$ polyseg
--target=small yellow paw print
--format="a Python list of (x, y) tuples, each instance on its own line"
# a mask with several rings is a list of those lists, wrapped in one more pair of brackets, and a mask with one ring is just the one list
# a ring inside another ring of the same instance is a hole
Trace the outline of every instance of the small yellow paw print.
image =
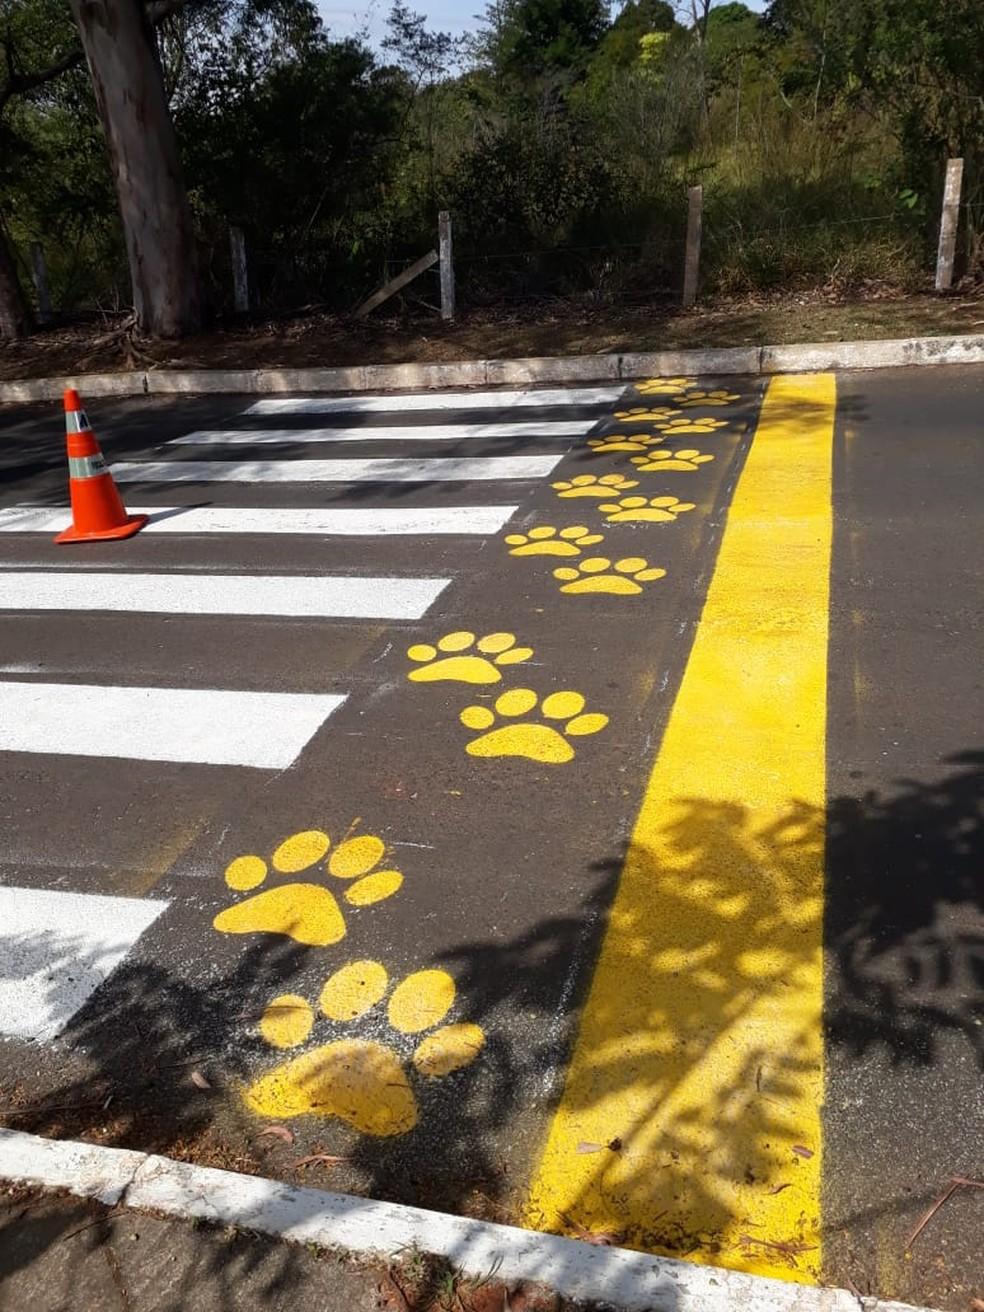
[(682, 502), (676, 497), (668, 496), (649, 499), (642, 496), (621, 498), (618, 502), (598, 506), (599, 510), (605, 514), (609, 522), (621, 523), (636, 522), (674, 522), (679, 514), (695, 509), (695, 504)]
[[(478, 731), (489, 730), (467, 744), (466, 751), (471, 755), (479, 757), (519, 756), (543, 763), (567, 763), (576, 755), (570, 744), (553, 725), (527, 720), (492, 728), (497, 716), (510, 719), (531, 714), (540, 699), (534, 690), (521, 688), (508, 691), (497, 698), (493, 710), (485, 706), (473, 705), (465, 708), (460, 715), (461, 723), (467, 728)], [(540, 715), (548, 720), (564, 721), (563, 734), (575, 737), (596, 734), (608, 724), (609, 716), (597, 713), (584, 714), (585, 699), (579, 692), (561, 691), (547, 696), (540, 705)]]
[(635, 384), (635, 390), (642, 395), (655, 395), (674, 394), (692, 388), (696, 380), (680, 377), (674, 378), (652, 378)]
[(603, 541), (603, 535), (591, 533), (587, 526), (575, 525), (559, 530), (555, 527), (543, 525), (534, 528), (525, 534), (509, 534), (504, 538), (510, 549), (510, 555), (519, 557), (536, 556), (574, 557), (580, 555), (583, 548)]
[(532, 648), (517, 646), (516, 635), (506, 632), (491, 633), (480, 638), (470, 631), (456, 631), (439, 639), (435, 645), (425, 643), (412, 645), (407, 651), (408, 659), (421, 663), (407, 674), (409, 680), (417, 682), (453, 681), (474, 684), (493, 684), (501, 681), (502, 675), (497, 667), (523, 663), (533, 656)]
[[(419, 1107), (399, 1053), (389, 1044), (357, 1038), (341, 1038), (315, 1047), (274, 1068), (252, 1083), (243, 1095), (246, 1107), (256, 1114), (281, 1120), (306, 1114), (340, 1119), (367, 1136), (388, 1137), (407, 1133), (418, 1123)], [(391, 1030), (403, 1035), (416, 1035), (431, 1030), (416, 1046), (410, 1059), (416, 1073), (426, 1079), (442, 1078), (473, 1063), (486, 1043), (481, 1027), (467, 1022), (440, 1026), (455, 1004), (456, 981), (445, 970), (420, 970), (404, 978), (391, 992), (386, 1013)], [(377, 961), (359, 960), (344, 965), (327, 979), (319, 997), (320, 1015), (337, 1024), (351, 1024), (377, 1007), (390, 988), (387, 969)], [(315, 1010), (302, 996), (287, 994), (271, 999), (258, 1026), (267, 1045), (279, 1049), (296, 1048), (307, 1041), (316, 1023)]]
[(703, 454), (695, 449), (683, 449), (672, 452), (667, 450), (652, 451), (644, 455), (632, 457), (632, 463), (636, 465), (639, 472), (680, 471), (697, 471), (702, 464), (712, 461), (714, 457), (710, 454)]
[(599, 477), (592, 475), (579, 475), (568, 481), (559, 481), (551, 485), (561, 498), (592, 497), (590, 498), (607, 497), (626, 489), (638, 486), (637, 481), (632, 481), (619, 474), (611, 474)]
[(618, 434), (612, 434), (605, 437), (588, 440), (588, 446), (597, 454), (603, 454), (615, 452), (638, 452), (647, 450), (650, 446), (665, 442), (665, 437), (661, 435), (636, 434), (623, 436)]
[(656, 425), (671, 439), (679, 435), (696, 434), (709, 434), (726, 425), (727, 421), (711, 418), (697, 418), (692, 417), (670, 420)]
[[(229, 934), (262, 933), (280, 934), (307, 946), (328, 946), (341, 940), (346, 934), (346, 923), (335, 894), (321, 883), (291, 882), (274, 886), (222, 910), (213, 920), (214, 929)], [(403, 874), (395, 869), (377, 869), (387, 849), (381, 838), (368, 834), (345, 839), (332, 852), (326, 863), (327, 874), (348, 884), (342, 896), (351, 906), (362, 907), (392, 897), (403, 884)], [(295, 833), (283, 841), (271, 856), (270, 865), (278, 874), (296, 874), (320, 865), (329, 852), (331, 840), (325, 831), (311, 830)], [(270, 871), (267, 862), (255, 854), (236, 857), (223, 872), (226, 885), (236, 891), (248, 891), (265, 882)]]
[(739, 394), (731, 393), (724, 389), (705, 391), (698, 390), (688, 392), (686, 396), (679, 399), (678, 404), (686, 407), (705, 406), (721, 406), (730, 404), (741, 399)]
[(679, 409), (664, 407), (634, 407), (615, 412), (615, 418), (621, 422), (632, 423), (647, 423), (666, 420), (681, 413)]
[(665, 577), (666, 569), (649, 567), (645, 557), (627, 557), (614, 562), (604, 557), (593, 557), (582, 560), (576, 567), (561, 567), (554, 570), (554, 577), (564, 582), (559, 591), (569, 594), (590, 594), (635, 595), (643, 592), (641, 584)]

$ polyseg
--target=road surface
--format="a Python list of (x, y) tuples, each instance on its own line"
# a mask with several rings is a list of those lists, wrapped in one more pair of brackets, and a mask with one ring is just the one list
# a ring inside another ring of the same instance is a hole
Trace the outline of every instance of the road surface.
[(56, 406), (0, 410), (0, 814), (0, 1095), (6, 1124), (53, 1135), (79, 1135), (328, 1187), (490, 1217), (790, 1279), (955, 1309), (982, 1295), (984, 1190), (961, 1186), (911, 1243), (909, 1235), (952, 1177), (984, 1176), (981, 776), (982, 370), (942, 369), (860, 374), (660, 380), (619, 387), (338, 398), (193, 398), (92, 403), (88, 412), (130, 509), (151, 514), (149, 526), (129, 542), (54, 546), (67, 520), (63, 436)]

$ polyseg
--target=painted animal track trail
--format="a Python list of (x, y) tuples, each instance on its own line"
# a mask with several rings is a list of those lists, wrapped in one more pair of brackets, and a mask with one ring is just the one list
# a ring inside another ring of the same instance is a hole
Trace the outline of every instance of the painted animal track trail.
[[(404, 875), (397, 869), (377, 869), (386, 851), (382, 838), (369, 834), (347, 838), (332, 850), (330, 836), (322, 830), (306, 830), (291, 835), (277, 847), (268, 863), (256, 854), (236, 857), (223, 872), (227, 886), (236, 891), (249, 891), (266, 882), (271, 868), (278, 874), (296, 874), (318, 868), (318, 876), (326, 875), (348, 884), (341, 896), (351, 907), (363, 907), (392, 897), (403, 884)], [(265, 933), (281, 935), (307, 946), (326, 947), (338, 942), (346, 935), (345, 917), (334, 892), (323, 884), (306, 881), (277, 884), (224, 909), (215, 916), (212, 926), (220, 932), (232, 934)]]
[(516, 646), (516, 636), (507, 632), (492, 633), (479, 638), (471, 631), (457, 631), (440, 638), (436, 644), (416, 644), (407, 649), (407, 658), (420, 664), (408, 673), (408, 679), (415, 682), (451, 681), (473, 684), (493, 684), (501, 681), (502, 677), (499, 667), (522, 663), (530, 659), (533, 654), (532, 648)]
[(661, 450), (652, 451), (643, 455), (631, 457), (631, 461), (640, 473), (665, 471), (686, 472), (697, 472), (700, 466), (715, 460), (712, 454), (704, 454), (696, 449), (682, 449), (677, 451)]
[(500, 694), (492, 708), (480, 705), (467, 706), (460, 714), (461, 724), (481, 734), (466, 745), (466, 752), (475, 757), (522, 757), (543, 763), (562, 764), (572, 760), (576, 752), (566, 737), (578, 737), (596, 734), (608, 724), (609, 716), (598, 713), (583, 713), (587, 700), (577, 691), (561, 691), (550, 694), (540, 704), (540, 716), (549, 721), (565, 722), (559, 727), (539, 720), (526, 719), (494, 728), (497, 716), (510, 720), (533, 713), (539, 701), (539, 695), (531, 689), (519, 688)]
[(587, 526), (575, 525), (559, 530), (552, 526), (543, 525), (531, 529), (525, 534), (508, 534), (504, 539), (510, 548), (510, 555), (518, 557), (537, 556), (578, 557), (584, 547), (603, 541), (603, 535), (591, 533)]
[(561, 592), (575, 595), (584, 594), (637, 595), (643, 592), (642, 584), (665, 577), (666, 569), (649, 567), (646, 559), (641, 557), (627, 557), (614, 562), (605, 557), (592, 557), (579, 562), (578, 567), (561, 567), (554, 570), (554, 577), (562, 581)]
[(682, 502), (679, 498), (667, 496), (648, 499), (643, 496), (622, 497), (618, 502), (599, 505), (599, 510), (606, 515), (607, 521), (617, 523), (654, 522), (664, 523), (674, 522), (679, 515), (695, 509), (695, 503)]
[(602, 454), (627, 452), (645, 452), (651, 447), (662, 443), (667, 439), (662, 435), (652, 435), (642, 434), (622, 435), (615, 433), (601, 438), (589, 439), (588, 444), (595, 454)]
[[(246, 1107), (260, 1116), (284, 1119), (305, 1115), (340, 1119), (362, 1133), (381, 1138), (409, 1133), (419, 1121), (419, 1104), (400, 1053), (389, 1043), (348, 1036), (322, 1044), (280, 1064), (253, 1082), (243, 1095)], [(391, 991), (385, 1015), (394, 1033), (413, 1037), (430, 1030), (417, 1044), (409, 1060), (419, 1078), (440, 1079), (473, 1063), (485, 1045), (485, 1033), (476, 1023), (460, 1022), (442, 1025), (454, 1005), (457, 991), (453, 977), (444, 970), (426, 969), (407, 976)], [(342, 967), (326, 979), (318, 1001), (319, 1014), (337, 1025), (350, 1025), (377, 1008), (390, 988), (386, 967), (376, 961), (359, 959)], [(295, 1048), (307, 1042), (318, 1020), (315, 1010), (302, 996), (287, 994), (271, 999), (259, 1023), (260, 1035), (269, 1046), (279, 1049)]]
[(560, 498), (604, 498), (616, 495), (622, 491), (638, 486), (638, 482), (627, 478), (620, 474), (611, 474), (603, 476), (579, 475), (567, 480), (555, 482), (551, 485)]

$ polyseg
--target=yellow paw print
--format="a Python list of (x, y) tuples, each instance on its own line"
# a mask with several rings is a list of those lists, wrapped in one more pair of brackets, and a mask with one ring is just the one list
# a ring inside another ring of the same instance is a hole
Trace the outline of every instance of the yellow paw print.
[(624, 490), (638, 486), (636, 481), (629, 480), (619, 474), (612, 474), (599, 477), (592, 475), (579, 475), (568, 481), (555, 482), (551, 486), (558, 492), (558, 496), (562, 498), (593, 497), (607, 497)]
[(678, 404), (686, 407), (705, 406), (723, 406), (740, 400), (739, 394), (730, 393), (724, 389), (705, 391), (698, 390), (688, 392), (686, 396), (679, 399)]
[(661, 421), (680, 414), (680, 410), (667, 407), (636, 407), (615, 411), (615, 418), (622, 422), (642, 423)]
[(700, 465), (714, 460), (713, 455), (703, 454), (695, 449), (683, 449), (672, 452), (667, 450), (652, 451), (644, 455), (632, 457), (632, 463), (636, 465), (639, 472), (657, 472), (662, 470), (675, 471), (697, 471)]
[(612, 434), (605, 437), (588, 440), (588, 446), (597, 454), (604, 454), (612, 452), (638, 452), (647, 450), (650, 446), (662, 443), (666, 438), (661, 435), (636, 434), (623, 436), (616, 434)]
[[(543, 763), (565, 763), (573, 759), (575, 753), (570, 744), (553, 725), (528, 720), (492, 729), (497, 715), (510, 719), (531, 714), (540, 699), (532, 689), (509, 690), (497, 698), (493, 710), (485, 706), (471, 705), (461, 712), (460, 719), (465, 728), (485, 732), (467, 744), (466, 751), (471, 755), (481, 757), (519, 756)], [(609, 716), (596, 713), (583, 714), (586, 699), (576, 691), (561, 691), (548, 695), (540, 705), (540, 715), (549, 720), (564, 721), (563, 734), (575, 737), (596, 734), (608, 724)]]
[(558, 530), (550, 526), (537, 526), (525, 534), (508, 534), (504, 540), (510, 547), (510, 554), (517, 557), (534, 556), (572, 557), (580, 555), (582, 548), (603, 541), (603, 534), (591, 534), (587, 526), (577, 525)]
[(660, 568), (651, 568), (644, 557), (627, 557), (614, 562), (604, 557), (592, 557), (579, 562), (578, 567), (563, 567), (553, 570), (554, 577), (564, 582), (559, 591), (569, 594), (590, 594), (635, 595), (643, 592), (641, 584), (665, 577), (667, 570)]
[(692, 417), (665, 421), (657, 425), (670, 439), (680, 435), (701, 433), (702, 434), (713, 433), (718, 429), (725, 426), (727, 421), (711, 418), (697, 418)]
[[(419, 1107), (399, 1053), (389, 1044), (359, 1038), (341, 1038), (315, 1047), (267, 1072), (248, 1087), (243, 1098), (249, 1111), (280, 1120), (306, 1114), (340, 1119), (362, 1133), (383, 1138), (407, 1133), (418, 1123)], [(386, 1008), (390, 1028), (406, 1036), (432, 1031), (418, 1043), (410, 1059), (416, 1072), (426, 1079), (443, 1077), (468, 1065), (480, 1054), (486, 1039), (481, 1027), (466, 1022), (439, 1026), (454, 1006), (457, 985), (447, 971), (431, 969), (412, 973), (393, 989)], [(327, 979), (319, 997), (319, 1010), (328, 1020), (346, 1025), (370, 1012), (385, 998), (390, 982), (386, 969), (380, 962), (365, 960), (347, 963)], [(271, 999), (258, 1026), (265, 1043), (281, 1050), (306, 1043), (317, 1021), (313, 1007), (299, 995), (287, 994)]]
[(533, 654), (532, 648), (516, 646), (516, 636), (508, 632), (492, 633), (477, 639), (474, 633), (467, 631), (457, 631), (440, 638), (436, 644), (416, 644), (407, 649), (408, 659), (421, 664), (407, 674), (409, 680), (417, 682), (453, 681), (474, 684), (493, 684), (501, 681), (502, 676), (498, 667), (526, 662)]
[(686, 378), (678, 377), (674, 378), (652, 378), (635, 384), (635, 390), (642, 395), (653, 395), (674, 394), (692, 388), (695, 380)]
[(676, 497), (668, 496), (649, 499), (642, 496), (621, 498), (618, 502), (599, 506), (599, 510), (605, 514), (609, 522), (621, 523), (628, 522), (674, 522), (678, 515), (696, 508), (695, 504), (682, 502)]
[[(217, 913), (212, 924), (217, 931), (230, 934), (267, 933), (283, 935), (307, 946), (330, 946), (345, 937), (346, 922), (334, 893), (319, 882), (289, 882), (271, 887)], [(403, 884), (403, 874), (395, 869), (376, 869), (385, 853), (384, 840), (369, 834), (344, 839), (332, 852), (325, 865), (330, 876), (341, 881), (350, 881), (343, 894), (344, 900), (354, 907), (366, 906), (393, 896)], [(331, 844), (328, 833), (318, 830), (295, 832), (277, 847), (269, 863), (278, 874), (296, 874), (319, 865), (328, 854)], [(257, 855), (244, 855), (233, 860), (224, 872), (225, 883), (235, 891), (250, 891), (266, 881), (269, 871), (267, 862)]]

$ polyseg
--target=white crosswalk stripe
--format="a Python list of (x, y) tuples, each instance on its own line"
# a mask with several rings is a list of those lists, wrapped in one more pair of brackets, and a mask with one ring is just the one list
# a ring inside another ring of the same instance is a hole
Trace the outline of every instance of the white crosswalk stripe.
[(529, 480), (548, 476), (563, 457), (559, 455), (460, 458), (312, 460), (124, 462), (113, 466), (111, 471), (118, 482), (209, 482), (268, 483), (351, 482), (404, 483), (445, 481)]
[[(334, 536), (428, 536), (439, 535), (486, 536), (499, 532), (518, 510), (518, 505), (469, 505), (415, 508), (372, 507), (292, 508), (266, 507), (130, 506), (131, 513), (149, 515), (149, 521), (141, 534), (199, 535), (204, 534), (260, 534)], [(25, 505), (0, 508), (0, 533), (57, 533), (66, 527), (71, 519), (67, 509)]]
[(112, 686), (64, 683), (0, 681), (0, 751), (25, 752), (281, 769), (290, 766), (323, 723), (346, 699), (340, 695)]
[(251, 405), (244, 413), (254, 415), (358, 413), (493, 409), (519, 407), (559, 407), (566, 406), (589, 407), (608, 405), (622, 397), (626, 385), (589, 388), (527, 389), (504, 391), (464, 392), (436, 392), (382, 395), (361, 395), (341, 397), (281, 398), (266, 398)]
[(115, 571), (87, 572), (72, 570), (53, 572), (20, 570), (0, 573), (0, 610), (120, 611), (154, 613), (410, 620), (421, 618), (451, 580), (396, 577), (196, 574), (175, 572), (148, 574)]
[(480, 424), (451, 424), (404, 426), (369, 426), (358, 428), (252, 429), (216, 429), (198, 430), (171, 440), (167, 445), (221, 445), (314, 444), (341, 442), (427, 442), (529, 437), (550, 438), (583, 436), (592, 426), (591, 421), (572, 421), (520, 422)]
[(79, 1009), (170, 904), (166, 901), (14, 887), (0, 887), (0, 960), (5, 968), (0, 972), (0, 1034), (41, 1042), (56, 1037)]

